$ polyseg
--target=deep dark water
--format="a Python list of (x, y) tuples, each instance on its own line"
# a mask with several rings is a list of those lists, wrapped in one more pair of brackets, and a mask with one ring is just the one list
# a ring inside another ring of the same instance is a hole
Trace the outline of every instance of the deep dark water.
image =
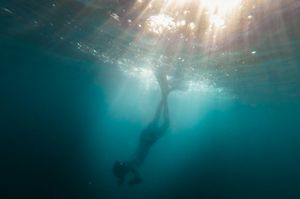
[[(300, 198), (300, 185), (299, 150), (300, 105), (296, 103), (276, 103), (251, 106), (235, 101), (225, 108), (215, 108), (213, 102), (208, 111), (198, 119), (195, 125), (182, 129), (180, 133), (171, 133), (167, 135), (155, 145), (142, 170), (145, 182), (139, 187), (118, 187), (111, 173), (111, 165), (115, 159), (128, 157), (135, 145), (139, 131), (145, 122), (140, 119), (125, 120), (139, 110), (129, 109), (122, 109), (123, 112), (128, 111), (128, 116), (124, 118), (124, 113), (119, 116), (111, 114), (113, 93), (120, 89), (120, 83), (126, 79), (112, 67), (59, 56), (53, 52), (25, 43), (6, 38), (1, 43), (1, 95), (0, 102), (1, 148), (0, 181), (1, 198), (160, 198), (164, 199), (177, 198)], [(172, 121), (175, 126), (178, 121)], [(149, 106), (155, 105), (154, 101)]]

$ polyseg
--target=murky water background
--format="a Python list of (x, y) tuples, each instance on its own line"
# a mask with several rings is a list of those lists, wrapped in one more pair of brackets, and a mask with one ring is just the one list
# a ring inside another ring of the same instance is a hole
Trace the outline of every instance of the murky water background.
[(185, 81), (189, 83), (189, 90), (172, 93), (169, 100), (171, 127), (167, 134), (153, 147), (141, 170), (144, 180), (143, 184), (136, 187), (118, 187), (110, 169), (115, 159), (127, 159), (136, 147), (140, 130), (149, 122), (160, 97), (158, 88), (148, 67), (159, 55), (148, 40), (135, 41), (136, 33), (124, 30), (112, 17), (111, 13), (118, 13), (115, 7), (88, 6), (77, 1), (1, 1), (0, 6), (1, 65), (0, 69), (1, 111), (1, 165), (0, 188), (4, 198), (200, 198), (296, 198), (300, 196), (298, 186), (300, 182), (299, 169), (300, 113), (299, 98), (300, 93), (299, 46), (299, 1), (273, 1), (266, 16), (261, 18), (248, 33), (247, 42), (238, 34), (222, 46), (209, 52), (202, 49), (193, 54), (183, 53), (176, 57), (175, 69), (184, 68)]

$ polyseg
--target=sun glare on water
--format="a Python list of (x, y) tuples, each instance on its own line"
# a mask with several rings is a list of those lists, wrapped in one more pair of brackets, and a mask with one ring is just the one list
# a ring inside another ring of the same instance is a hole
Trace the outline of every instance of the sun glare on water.
[(157, 34), (161, 34), (166, 31), (170, 31), (174, 30), (174, 29), (176, 25), (173, 18), (167, 15), (163, 14), (159, 14), (159, 15), (152, 16), (147, 19), (147, 24), (149, 31), (150, 31)]
[[(204, 54), (217, 52), (222, 49), (230, 43), (236, 34), (242, 32), (252, 25), (256, 19), (252, 14), (256, 5), (260, 0), (136, 0), (128, 12), (126, 20), (114, 15), (111, 16), (120, 23), (126, 23), (124, 26), (135, 33), (134, 38), (130, 45), (128, 52), (144, 52), (138, 56), (139, 67), (124, 67), (124, 72), (133, 77), (141, 80), (147, 88), (156, 87), (156, 80), (151, 67), (162, 67), (169, 68), (180, 71), (187, 80), (192, 79), (190, 76), (185, 76), (184, 72), (190, 74), (190, 70), (184, 70), (181, 68), (188, 69), (200, 68), (204, 65), (211, 65), (206, 62)], [(210, 83), (202, 84), (204, 83), (196, 78), (188, 83), (189, 90), (211, 90), (213, 86), (204, 86)], [(122, 55), (122, 59), (131, 60), (132, 56), (130, 53)], [(157, 62), (161, 56), (165, 57), (161, 62)], [(199, 56), (199, 59), (190, 59), (192, 58)], [(132, 65), (136, 65), (136, 61), (133, 61)]]
[[(159, 1), (164, 3), (163, 4), (170, 6), (181, 7), (179, 6), (184, 6), (188, 4), (195, 3), (211, 11), (215, 11), (217, 10), (221, 12), (226, 12), (230, 10), (234, 9), (242, 3), (242, 0), (161, 0)], [(155, 2), (155, 1), (156, 0), (152, 1)]]
[[(224, 29), (229, 23), (229, 22), (235, 18), (237, 14), (239, 9), (242, 5), (242, 0), (185, 0), (187, 1), (179, 0), (153, 0), (148, 5), (146, 11), (149, 11), (149, 13), (157, 13), (147, 17), (146, 23), (146, 27), (148, 31), (154, 33), (158, 35), (162, 35), (164, 33), (168, 33), (177, 31), (180, 29), (186, 28), (186, 31), (194, 32), (197, 28), (200, 29), (204, 29), (200, 25), (198, 20), (196, 16), (203, 15), (205, 14), (207, 16), (209, 25), (210, 28), (219, 29)], [(138, 1), (139, 3), (143, 3), (145, 1)], [(193, 20), (191, 15), (195, 16)], [(148, 13), (144, 11), (143, 14)]]
[(200, 0), (200, 3), (203, 3), (205, 7), (206, 8), (211, 12), (216, 12), (214, 11), (221, 13), (225, 13), (233, 10), (237, 8), (241, 5), (242, 1), (243, 0)]
[(225, 28), (226, 24), (226, 20), (233, 20), (233, 19), (236, 14), (242, 3), (242, 0), (201, 0), (201, 3), (203, 3), (203, 7), (207, 10), (208, 15), (210, 19), (210, 24), (212, 27), (219, 28)]

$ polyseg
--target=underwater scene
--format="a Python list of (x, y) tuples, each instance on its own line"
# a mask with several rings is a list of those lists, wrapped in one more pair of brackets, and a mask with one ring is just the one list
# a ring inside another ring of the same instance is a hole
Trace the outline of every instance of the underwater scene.
[(300, 0), (84, 0), (0, 0), (0, 60), (0, 198), (7, 199), (21, 198), (38, 199), (248, 199), (300, 199)]

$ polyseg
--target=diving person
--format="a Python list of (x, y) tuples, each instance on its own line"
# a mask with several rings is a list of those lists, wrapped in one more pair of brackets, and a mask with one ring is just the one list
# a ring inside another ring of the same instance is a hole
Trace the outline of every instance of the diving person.
[[(161, 98), (160, 102), (157, 107), (154, 117), (148, 126), (141, 132), (138, 146), (136, 150), (132, 159), (126, 162), (116, 161), (113, 167), (113, 171), (114, 175), (118, 178), (118, 183), (123, 184), (125, 179), (127, 175), (131, 173), (133, 177), (128, 181), (129, 186), (130, 185), (142, 183), (142, 179), (138, 171), (138, 169), (145, 159), (150, 149), (155, 142), (164, 135), (169, 128), (170, 125), (169, 114), (167, 99), (170, 92), (174, 90), (174, 88), (170, 88), (168, 84), (167, 78), (165, 73), (161, 71), (160, 73), (156, 73), (156, 77), (160, 87), (161, 91)], [(160, 118), (163, 113), (163, 120), (160, 126)]]

